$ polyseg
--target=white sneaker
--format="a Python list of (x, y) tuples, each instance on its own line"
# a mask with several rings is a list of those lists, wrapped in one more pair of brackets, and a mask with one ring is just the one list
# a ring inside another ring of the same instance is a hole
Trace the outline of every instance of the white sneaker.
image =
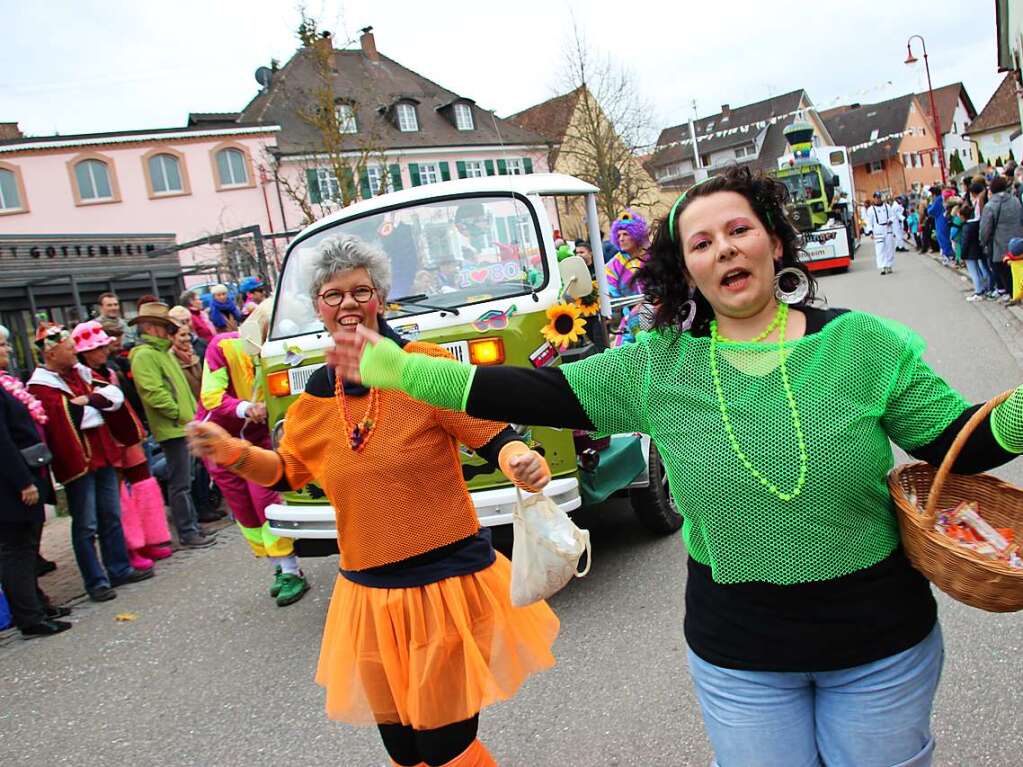
[(978, 301), (983, 299), (983, 294), (972, 294), (966, 298), (966, 301), (973, 302)]

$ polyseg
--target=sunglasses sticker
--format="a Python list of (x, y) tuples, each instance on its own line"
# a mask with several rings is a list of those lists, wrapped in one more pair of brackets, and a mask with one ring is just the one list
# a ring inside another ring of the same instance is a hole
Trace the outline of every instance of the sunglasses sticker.
[(478, 332), (482, 333), (491, 330), (501, 330), (506, 328), (512, 315), (517, 311), (517, 307), (513, 305), (504, 311), (495, 309), (487, 311), (480, 317), (472, 323), (473, 328)]
[(394, 330), (400, 335), (405, 338), (413, 341), (418, 339), (421, 331), (418, 324), (413, 323), (394, 327)]
[(540, 368), (549, 366), (553, 364), (557, 357), (556, 351), (550, 343), (545, 341), (542, 346), (537, 349), (529, 355), (529, 359), (534, 368)]

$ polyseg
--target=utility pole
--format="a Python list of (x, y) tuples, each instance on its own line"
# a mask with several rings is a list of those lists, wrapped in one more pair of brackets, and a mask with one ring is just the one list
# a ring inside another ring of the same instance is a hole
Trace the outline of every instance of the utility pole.
[(705, 180), (708, 174), (702, 163), (698, 146), (695, 128), (695, 119), (697, 115), (697, 103), (695, 99), (691, 102), (693, 112), (693, 116), (689, 119), (689, 131), (694, 153), (694, 181), (699, 182)]

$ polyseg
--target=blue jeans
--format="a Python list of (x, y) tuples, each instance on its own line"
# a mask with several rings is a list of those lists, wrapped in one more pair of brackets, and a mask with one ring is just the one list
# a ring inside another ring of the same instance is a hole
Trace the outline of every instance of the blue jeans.
[(994, 288), (992, 275), (986, 261), (982, 259), (966, 259), (965, 262), (969, 274), (973, 282), (975, 294), (979, 295), (988, 293)]
[[(86, 589), (90, 593), (101, 587), (109, 587), (111, 579), (122, 579), (132, 572), (121, 523), (119, 480), (115, 468), (103, 467), (65, 485), (72, 522), (71, 532), (73, 549)], [(98, 536), (103, 565), (97, 556), (95, 541)]]
[(941, 630), (937, 624), (929, 636), (914, 647), (885, 659), (846, 669), (823, 672), (770, 672), (735, 670), (713, 666), (689, 651), (689, 664), (708, 735), (716, 755), (716, 767), (859, 767), (930, 767), (935, 743), (930, 730), (930, 716), (944, 658)]

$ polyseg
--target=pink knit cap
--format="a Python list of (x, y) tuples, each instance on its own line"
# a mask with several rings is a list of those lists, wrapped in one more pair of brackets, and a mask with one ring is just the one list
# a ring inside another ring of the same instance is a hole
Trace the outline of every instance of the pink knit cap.
[(76, 325), (72, 332), (71, 336), (75, 344), (76, 353), (86, 352), (109, 345), (113, 339), (104, 331), (100, 322), (93, 320)]

